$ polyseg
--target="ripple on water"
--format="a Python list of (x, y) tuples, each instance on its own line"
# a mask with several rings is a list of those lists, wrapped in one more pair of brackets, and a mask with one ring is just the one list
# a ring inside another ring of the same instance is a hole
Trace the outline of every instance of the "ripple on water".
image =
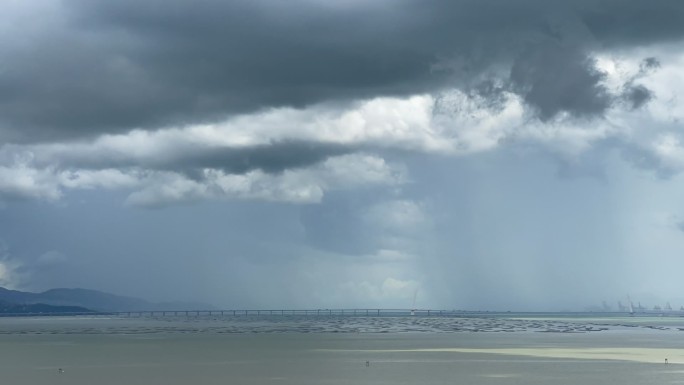
[(59, 323), (50, 323), (48, 317), (40, 317), (46, 322), (34, 323), (23, 322), (19, 319), (0, 319), (0, 335), (25, 334), (127, 334), (135, 335), (144, 334), (185, 334), (214, 333), (218, 334), (235, 333), (431, 333), (439, 332), (456, 333), (489, 333), (532, 332), (565, 334), (570, 333), (597, 333), (612, 330), (624, 330), (628, 328), (639, 328), (656, 332), (672, 330), (684, 331), (684, 327), (664, 326), (654, 319), (652, 323), (643, 320), (633, 323), (627, 323), (622, 319), (613, 323), (603, 320), (599, 323), (579, 318), (549, 319), (537, 319), (490, 317), (439, 316), (425, 317), (418, 316), (394, 317), (382, 316), (378, 317), (360, 316), (301, 316), (281, 315), (251, 316), (187, 316), (115, 318), (100, 319), (96, 317), (85, 319), (81, 317), (68, 320), (61, 318)]

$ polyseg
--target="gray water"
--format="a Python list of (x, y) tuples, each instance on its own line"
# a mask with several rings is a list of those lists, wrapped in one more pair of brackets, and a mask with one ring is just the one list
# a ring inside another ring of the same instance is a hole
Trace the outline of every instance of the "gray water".
[[(0, 318), (0, 384), (32, 384), (354, 384), (671, 384), (684, 382), (684, 359), (677, 352), (684, 349), (684, 323), (680, 317), (653, 318), (523, 317), (274, 317), (171, 317), (149, 318), (64, 317)], [(598, 348), (616, 350), (589, 359), (573, 357)], [(651, 354), (635, 359), (614, 352), (638, 353), (645, 350)], [(669, 364), (664, 364), (661, 353), (669, 355)]]

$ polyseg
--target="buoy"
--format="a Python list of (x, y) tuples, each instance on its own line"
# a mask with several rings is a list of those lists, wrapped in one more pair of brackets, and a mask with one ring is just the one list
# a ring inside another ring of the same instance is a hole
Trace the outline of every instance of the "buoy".
[(366, 367), (369, 367), (370, 366), (370, 362), (368, 361), (366, 361)]

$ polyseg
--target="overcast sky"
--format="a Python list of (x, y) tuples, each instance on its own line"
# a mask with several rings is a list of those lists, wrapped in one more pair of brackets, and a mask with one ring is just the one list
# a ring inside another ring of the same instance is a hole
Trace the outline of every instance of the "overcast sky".
[(233, 0), (0, 0), (0, 286), (36, 291), (57, 287), (83, 287), (154, 300), (194, 300), (225, 308), (414, 307), (505, 310), (573, 310), (631, 299), (646, 305), (684, 305), (684, 0)]

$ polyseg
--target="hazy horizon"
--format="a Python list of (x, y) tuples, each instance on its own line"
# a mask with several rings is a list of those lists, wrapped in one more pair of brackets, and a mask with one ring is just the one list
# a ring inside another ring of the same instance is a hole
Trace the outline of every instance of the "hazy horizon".
[(581, 310), (607, 302), (616, 310), (616, 302), (678, 307), (684, 304), (684, 175), (684, 2), (673, 0), (482, 0), (393, 0), (193, 1), (123, 0), (17, 1), (3, 1), (0, 34), (0, 286), (35, 292), (57, 287), (80, 287), (162, 302), (172, 300), (206, 302), (220, 308), (431, 308), (484, 310)]

